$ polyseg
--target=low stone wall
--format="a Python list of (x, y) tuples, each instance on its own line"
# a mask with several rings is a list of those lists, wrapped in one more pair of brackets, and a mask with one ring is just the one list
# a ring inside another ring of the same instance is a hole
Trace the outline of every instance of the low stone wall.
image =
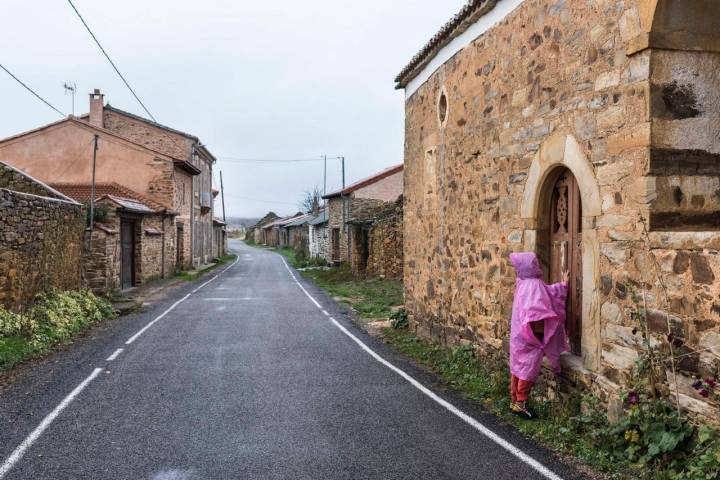
[(401, 196), (397, 201), (377, 214), (369, 232), (368, 255), (366, 270), (366, 275), (383, 278), (402, 279), (403, 275), (403, 201)]
[[(82, 238), (85, 225), (85, 211), (81, 205), (73, 202), (0, 188), (0, 303), (10, 308), (18, 309), (30, 302), (37, 293), (53, 288), (66, 290), (81, 288), (82, 284), (81, 268)], [(14, 187), (22, 186), (15, 182)]]

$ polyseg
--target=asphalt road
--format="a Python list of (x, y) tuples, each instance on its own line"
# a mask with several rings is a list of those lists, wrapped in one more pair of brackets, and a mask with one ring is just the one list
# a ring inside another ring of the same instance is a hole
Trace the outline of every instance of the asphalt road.
[[(119, 319), (22, 374), (0, 393), (0, 479), (140, 479), (163, 480), (245, 479), (521, 479), (549, 478), (538, 470), (545, 468), (564, 480), (584, 477), (476, 406), (443, 389), (439, 380), (360, 331), (332, 300), (287, 268), (279, 255), (233, 243), (239, 261), (195, 293), (191, 292), (211, 277), (179, 289), (145, 312)], [(407, 375), (408, 379), (376, 359), (348, 334)], [(191, 294), (127, 345), (126, 341), (187, 295)], [(494, 440), (480, 431), (485, 427), (501, 440)], [(448, 409), (456, 408), (469, 416), (463, 419)], [(120, 348), (124, 349), (113, 360), (106, 360)]]

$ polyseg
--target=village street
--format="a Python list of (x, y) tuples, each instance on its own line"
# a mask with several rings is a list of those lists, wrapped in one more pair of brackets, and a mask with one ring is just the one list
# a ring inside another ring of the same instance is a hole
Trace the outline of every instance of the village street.
[[(215, 279), (211, 276), (183, 288), (142, 314), (116, 320), (113, 325), (37, 366), (0, 393), (0, 479), (273, 479), (277, 478), (308, 479), (523, 479), (546, 478), (528, 464), (534, 459), (561, 478), (574, 479), (582, 477), (477, 408), (439, 387), (436, 380), (356, 328), (331, 299), (290, 271), (279, 255), (231, 241), (239, 260)], [(348, 334), (354, 335), (370, 349), (523, 451), (517, 458), (361, 348)], [(147, 329), (140, 330), (187, 294), (191, 295)], [(55, 419), (38, 436), (30, 434), (49, 415)], [(73, 400), (55, 417), (50, 413), (70, 394)], [(27, 449), (13, 457), (13, 451), (24, 442)], [(83, 381), (85, 389), (71, 393)]]

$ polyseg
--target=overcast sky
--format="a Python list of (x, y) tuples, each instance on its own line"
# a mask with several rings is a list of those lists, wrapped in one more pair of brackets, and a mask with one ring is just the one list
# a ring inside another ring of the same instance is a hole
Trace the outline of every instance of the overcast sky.
[[(158, 122), (199, 136), (219, 160), (214, 171), (223, 170), (227, 215), (259, 217), (271, 209), (279, 214), (293, 213), (304, 190), (323, 183), (322, 162), (261, 164), (232, 161), (227, 157), (261, 159), (303, 159), (325, 154), (346, 157), (346, 176), (348, 183), (403, 161), (403, 92), (394, 90), (393, 78), (429, 38), (462, 7), (466, 0), (275, 0), (271, 1), (229, 0), (186, 1), (182, 0), (74, 0), (75, 5)], [(88, 92), (99, 87), (113, 106), (145, 115), (109, 65), (65, 0), (3, 0), (0, 4), (1, 63), (65, 114), (71, 111), (71, 96), (64, 93), (63, 82), (77, 83), (75, 114), (88, 112)], [(0, 70), (0, 134), (2, 138), (61, 118), (26, 91)], [(328, 192), (340, 185), (339, 161), (328, 161)]]

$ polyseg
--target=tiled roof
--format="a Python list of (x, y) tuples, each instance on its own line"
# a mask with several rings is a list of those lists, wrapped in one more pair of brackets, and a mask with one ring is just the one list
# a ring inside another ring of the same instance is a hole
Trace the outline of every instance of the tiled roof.
[(344, 189), (329, 193), (321, 198), (327, 199), (343, 195), (347, 195), (359, 189), (377, 182), (385, 178), (403, 170), (403, 164), (399, 164), (385, 169), (369, 177), (365, 178), (347, 186)]
[(313, 214), (309, 213), (298, 217), (294, 220), (286, 225), (284, 226), (289, 227), (301, 226), (309, 222), (314, 216)]
[[(132, 190), (113, 182), (114, 183), (96, 183), (95, 190), (96, 200), (102, 198), (108, 198), (125, 209), (143, 213), (150, 213), (161, 212), (167, 210), (160, 204), (155, 202)], [(59, 183), (50, 185), (65, 195), (80, 202), (89, 202), (91, 198), (91, 184), (65, 183)]]
[(327, 222), (328, 220), (328, 216), (327, 209), (323, 209), (315, 218), (311, 219), (308, 223), (313, 226), (320, 225)]
[(404, 88), (417, 74), (437, 53), (441, 49), (453, 39), (464, 32), (471, 25), (476, 22), (478, 18), (490, 11), (501, 0), (469, 0), (467, 4), (430, 39), (425, 45), (411, 60), (396, 77), (397, 88)]

